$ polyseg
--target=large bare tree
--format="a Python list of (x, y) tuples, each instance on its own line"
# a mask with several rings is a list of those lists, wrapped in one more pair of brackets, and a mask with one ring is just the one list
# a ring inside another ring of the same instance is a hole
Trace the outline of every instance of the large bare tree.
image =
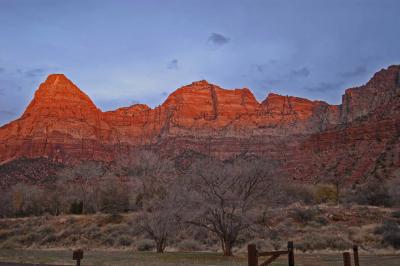
[(82, 213), (87, 213), (88, 197), (89, 192), (92, 183), (104, 175), (104, 170), (102, 167), (102, 165), (96, 162), (81, 162), (83, 163), (70, 167), (64, 169), (58, 173), (58, 177), (67, 181), (72, 182), (77, 185), (82, 203)]
[(175, 195), (172, 190), (171, 192), (160, 197), (147, 203), (147, 208), (143, 210), (141, 214), (138, 218), (138, 224), (140, 229), (147, 234), (150, 238), (154, 240), (156, 245), (156, 249), (158, 253), (163, 253), (167, 245), (167, 242), (174, 236), (176, 232), (179, 227), (179, 221), (180, 205), (178, 201), (176, 201)]
[(162, 253), (165, 249), (169, 238), (174, 235), (177, 225), (178, 209), (179, 211), (178, 202), (175, 198), (175, 191), (173, 186), (176, 175), (175, 168), (172, 161), (161, 157), (160, 155), (150, 151), (140, 151), (127, 160), (126, 166), (128, 175), (131, 179), (136, 181), (136, 184), (139, 190), (137, 203), (142, 207), (142, 211), (138, 218), (138, 222), (139, 228), (155, 241), (157, 252)]
[(221, 162), (214, 160), (207, 159), (194, 164), (183, 182), (186, 184), (184, 201), (186, 204), (186, 208), (185, 218), (188, 223), (205, 228), (219, 238), (224, 256), (232, 256), (232, 249), (236, 243), (240, 234), (259, 221), (264, 211), (265, 205), (261, 202), (265, 197), (272, 184), (273, 164), (264, 160), (254, 159), (249, 160), (239, 159), (232, 162)]

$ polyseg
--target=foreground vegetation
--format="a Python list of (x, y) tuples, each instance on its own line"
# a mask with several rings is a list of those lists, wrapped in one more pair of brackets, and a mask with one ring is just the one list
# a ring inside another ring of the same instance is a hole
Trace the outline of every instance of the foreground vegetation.
[[(245, 253), (248, 243), (256, 243), (260, 250), (276, 250), (285, 248), (288, 240), (293, 240), (297, 253), (310, 252), (333, 251), (337, 252), (349, 249), (354, 244), (359, 244), (361, 252), (372, 253), (397, 253), (400, 217), (395, 209), (359, 206), (346, 207), (329, 206), (325, 204), (311, 207), (295, 204), (284, 208), (271, 208), (265, 214), (269, 222), (263, 227), (248, 230), (239, 236), (232, 251), (238, 254)], [(8, 218), (0, 219), (0, 249), (6, 250), (27, 249), (61, 249), (82, 247), (86, 250), (96, 250), (100, 249), (123, 250), (139, 252), (157, 250), (157, 244), (146, 231), (141, 230), (142, 226), (138, 220), (142, 218), (141, 213), (134, 212), (122, 214), (107, 214), (46, 216), (22, 218)], [(221, 252), (221, 246), (218, 236), (203, 228), (189, 225), (174, 231), (174, 235), (169, 237), (165, 247), (167, 252)]]
[(197, 158), (184, 167), (147, 151), (119, 164), (111, 166), (92, 162), (61, 168), (51, 180), (37, 184), (19, 184), (4, 189), (0, 195), (0, 249), (37, 249), (82, 247), (89, 250), (100, 249), (122, 249), (140, 251), (195, 251), (220, 252), (227, 257), (245, 252), (247, 243), (255, 242), (261, 250), (274, 250), (284, 248), (288, 240), (293, 240), (298, 251), (303, 252), (326, 250), (344, 251), (356, 243), (367, 252), (383, 250), (393, 252), (400, 247), (400, 213), (397, 209), (400, 205), (400, 177), (389, 180), (380, 180), (372, 176), (367, 178), (361, 183), (350, 184), (346, 177), (321, 177), (316, 184), (307, 185), (290, 181), (290, 177), (281, 176), (275, 172), (275, 163), (252, 157), (237, 158), (230, 161), (220, 161), (207, 158)]

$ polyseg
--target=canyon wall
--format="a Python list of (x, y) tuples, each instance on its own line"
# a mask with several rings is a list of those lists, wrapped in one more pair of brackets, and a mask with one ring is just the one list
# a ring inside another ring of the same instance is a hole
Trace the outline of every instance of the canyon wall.
[(400, 66), (392, 66), (376, 73), (368, 83), (363, 86), (346, 90), (341, 105), (330, 105), (324, 102), (274, 94), (269, 94), (264, 101), (259, 103), (248, 88), (228, 90), (204, 81), (194, 82), (175, 91), (160, 106), (153, 108), (140, 104), (103, 113), (81, 90), (62, 74), (51, 74), (36, 92), (34, 98), (20, 118), (0, 128), (0, 162), (3, 164), (19, 158), (44, 158), (61, 164), (72, 164), (84, 160), (114, 161), (132, 154), (141, 149), (150, 149), (172, 157), (191, 151), (224, 159), (242, 155), (255, 155), (279, 161), (283, 172), (298, 180), (310, 181), (333, 174), (344, 175), (355, 182), (368, 175), (392, 176), (400, 165), (399, 153), (400, 149)]

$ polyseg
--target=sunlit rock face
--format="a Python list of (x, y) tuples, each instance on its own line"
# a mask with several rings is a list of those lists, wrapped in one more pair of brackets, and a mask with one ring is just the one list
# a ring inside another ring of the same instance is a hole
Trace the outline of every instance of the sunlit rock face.
[(189, 150), (223, 159), (244, 155), (256, 155), (279, 161), (282, 173), (290, 175), (293, 179), (314, 180), (335, 171), (355, 180), (368, 174), (381, 175), (384, 167), (386, 175), (390, 175), (399, 164), (400, 106), (400, 66), (393, 66), (378, 72), (366, 85), (346, 90), (342, 105), (330, 105), (324, 102), (274, 94), (269, 94), (264, 101), (259, 103), (248, 88), (227, 90), (202, 80), (180, 88), (167, 97), (164, 103), (153, 109), (142, 103), (112, 111), (103, 112), (75, 85), (62, 74), (50, 75), (36, 92), (34, 98), (20, 118), (0, 128), (0, 161), (4, 163), (20, 157), (36, 158), (43, 157), (56, 162), (71, 163), (87, 160), (113, 161), (142, 149), (151, 149), (171, 157), (183, 154)]

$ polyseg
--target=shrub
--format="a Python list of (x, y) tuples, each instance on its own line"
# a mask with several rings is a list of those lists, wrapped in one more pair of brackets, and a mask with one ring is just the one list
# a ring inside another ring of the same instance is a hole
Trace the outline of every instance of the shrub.
[(118, 240), (119, 245), (124, 246), (130, 246), (132, 243), (132, 239), (128, 237), (124, 236), (121, 236)]
[(297, 209), (293, 209), (291, 214), (292, 218), (299, 222), (304, 223), (306, 223), (311, 221), (314, 219), (318, 212), (318, 210), (313, 208), (304, 209), (300, 208), (295, 208)]
[(57, 241), (57, 236), (55, 234), (51, 233), (52, 234), (49, 234), (43, 239), (41, 243), (42, 245), (45, 244), (53, 243)]
[(10, 238), (12, 239), (9, 239), (3, 242), (0, 246), (1, 249), (16, 249), (20, 247), (17, 242), (15, 238)]
[(328, 249), (339, 250), (343, 250), (347, 249), (351, 247), (351, 243), (345, 239), (339, 236), (335, 235), (328, 235), (330, 234), (325, 235), (314, 233), (309, 233), (304, 236), (303, 241), (300, 242), (296, 244), (296, 248), (304, 252), (304, 251), (321, 250)]
[(136, 246), (137, 251), (150, 251), (154, 249), (155, 247), (154, 241), (153, 241), (149, 239), (143, 239), (138, 242)]
[(383, 239), (383, 242), (397, 249), (400, 249), (400, 228), (398, 224), (396, 222), (388, 220), (389, 221), (385, 221), (382, 225), (377, 227), (374, 232), (376, 234), (382, 235)]
[(101, 242), (103, 245), (110, 246), (110, 247), (114, 245), (115, 241), (113, 236), (109, 235), (105, 235), (102, 237), (102, 241)]
[(193, 240), (184, 240), (180, 242), (178, 246), (179, 250), (184, 251), (196, 251), (201, 250), (201, 246), (197, 241)]
[(124, 218), (122, 215), (118, 214), (109, 214), (102, 218), (100, 219), (98, 223), (99, 226), (102, 226), (106, 224), (119, 224), (123, 222)]
[(319, 216), (314, 219), (316, 223), (318, 223), (320, 225), (327, 225), (329, 222), (327, 218), (326, 220), (326, 218), (322, 216)]
[(400, 218), (400, 210), (392, 212), (392, 217), (396, 218)]
[(18, 239), (19, 243), (24, 244), (22, 245), (28, 246), (34, 243), (40, 239), (41, 237), (38, 233), (32, 232), (31, 233), (25, 234), (21, 236), (18, 237)]
[(315, 190), (314, 194), (315, 200), (318, 203), (333, 203), (337, 202), (336, 190), (333, 186), (329, 185), (318, 185)]
[(271, 243), (271, 242), (261, 239), (256, 239), (251, 242), (256, 245), (257, 249), (261, 251), (267, 251), (274, 250), (275, 248)]
[(387, 186), (381, 182), (377, 180), (373, 180), (363, 185), (358, 187), (353, 194), (349, 196), (350, 201), (356, 202), (356, 203), (364, 205), (381, 206), (389, 207), (393, 205), (393, 200), (389, 193)]
[(15, 233), (11, 230), (0, 230), (0, 240), (4, 240), (13, 235)]
[(277, 190), (278, 195), (275, 197), (279, 204), (288, 205), (291, 203), (298, 202), (302, 202), (305, 204), (309, 205), (314, 203), (314, 198), (313, 189), (311, 186), (298, 183), (285, 183), (281, 185), (282, 187)]
[(70, 213), (73, 214), (82, 214), (83, 210), (83, 202), (81, 201), (75, 201), (71, 203), (70, 208)]
[(85, 227), (82, 231), (82, 233), (86, 235), (86, 237), (91, 238), (95, 238), (93, 237), (99, 236), (100, 230), (100, 229), (97, 225), (93, 224), (92, 224), (87, 227)]

